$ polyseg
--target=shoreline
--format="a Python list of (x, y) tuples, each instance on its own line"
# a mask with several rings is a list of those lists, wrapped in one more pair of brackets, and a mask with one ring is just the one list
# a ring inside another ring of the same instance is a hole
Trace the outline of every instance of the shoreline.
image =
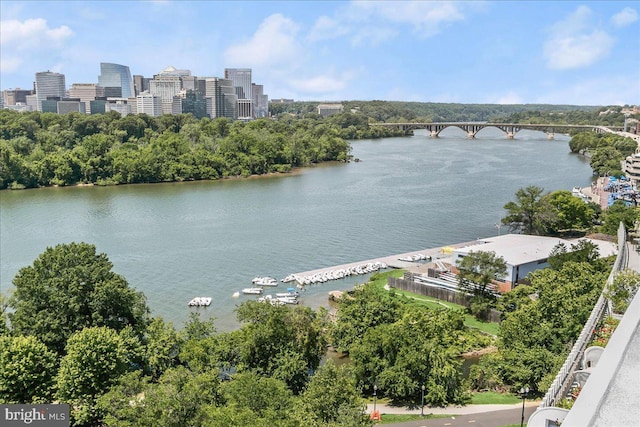
[[(95, 183), (78, 183), (67, 185), (58, 185), (18, 188), (9, 188), (1, 189), (0, 192), (5, 191), (20, 191), (37, 190), (58, 189), (88, 187), (111, 187), (128, 186), (147, 185), (170, 184), (183, 184), (203, 182), (216, 182), (242, 180), (258, 179), (262, 179), (301, 174), (305, 168), (314, 167), (315, 165), (299, 167), (294, 168), (290, 171), (286, 172), (270, 172), (263, 174), (255, 174), (247, 176), (238, 175), (236, 176), (221, 177), (216, 179), (200, 179), (176, 181), (145, 182), (133, 183), (108, 184), (102, 185)], [(339, 163), (344, 163), (342, 162), (335, 161)]]

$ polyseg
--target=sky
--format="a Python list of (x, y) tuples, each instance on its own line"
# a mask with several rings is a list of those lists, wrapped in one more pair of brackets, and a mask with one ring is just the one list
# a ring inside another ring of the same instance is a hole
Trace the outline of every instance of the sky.
[(610, 105), (640, 104), (640, 1), (506, 1), (203, 1), (18, 1), (0, 1), (0, 89), (19, 88), (32, 89), (36, 72), (49, 70), (65, 74), (67, 87), (74, 83), (97, 83), (101, 61), (129, 65), (131, 73), (151, 77), (169, 66), (189, 70), (198, 77), (223, 77), (225, 68), (252, 68), (253, 83), (262, 84), (269, 98), (291, 98), (302, 101), (381, 100), (458, 103)]

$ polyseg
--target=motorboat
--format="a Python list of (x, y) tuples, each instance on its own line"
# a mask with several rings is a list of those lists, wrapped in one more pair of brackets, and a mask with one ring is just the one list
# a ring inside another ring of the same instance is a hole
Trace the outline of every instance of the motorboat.
[(242, 291), (243, 294), (254, 295), (259, 295), (263, 293), (263, 289), (259, 287), (252, 287), (250, 288), (244, 288)]
[(277, 293), (274, 295), (277, 297), (291, 297), (295, 298), (299, 297), (300, 293), (295, 290), (295, 288), (289, 288), (288, 287), (287, 292)]
[(264, 286), (277, 286), (278, 284), (277, 280), (271, 277), (267, 276), (263, 277), (255, 277), (252, 281), (253, 285)]
[(197, 306), (195, 307), (202, 306), (209, 306), (211, 303), (212, 298), (210, 297), (194, 297), (193, 299), (188, 302), (188, 306)]

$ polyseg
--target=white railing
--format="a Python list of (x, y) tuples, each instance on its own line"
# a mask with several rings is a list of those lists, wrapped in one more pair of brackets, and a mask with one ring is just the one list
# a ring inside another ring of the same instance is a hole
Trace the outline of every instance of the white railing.
[[(588, 343), (591, 341), (593, 334), (599, 321), (603, 318), (606, 313), (611, 313), (611, 302), (601, 294), (571, 351), (565, 361), (539, 406), (541, 408), (553, 406), (561, 399), (565, 396), (571, 383), (572, 377), (580, 361)], [(612, 283), (616, 273), (623, 270), (627, 267), (628, 259), (628, 249), (626, 243), (626, 231), (623, 224), (621, 223), (618, 230), (618, 254), (606, 283), (605, 288)]]

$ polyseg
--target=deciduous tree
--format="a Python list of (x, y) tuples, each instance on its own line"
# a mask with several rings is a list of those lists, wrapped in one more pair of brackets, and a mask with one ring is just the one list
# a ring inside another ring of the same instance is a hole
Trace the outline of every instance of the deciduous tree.
[(503, 206), (508, 212), (507, 216), (501, 219), (503, 224), (507, 225), (513, 230), (521, 230), (526, 234), (542, 234), (544, 230), (543, 223), (541, 219), (541, 215), (543, 211), (541, 200), (544, 190), (536, 186), (527, 186), (529, 187), (519, 189), (516, 193), (516, 201), (511, 201)]
[(459, 288), (468, 294), (472, 295), (472, 299), (469, 304), (469, 308), (472, 314), (479, 318), (485, 318), (489, 309), (495, 305), (496, 296), (492, 282), (496, 280), (502, 280), (506, 272), (506, 263), (504, 259), (493, 252), (481, 251), (473, 251), (457, 261), (459, 284)]
[(0, 403), (43, 403), (50, 402), (55, 389), (55, 377), (57, 366), (57, 356), (34, 336), (19, 336), (15, 337), (5, 336), (0, 336)]
[(113, 266), (105, 254), (97, 254), (95, 246), (85, 243), (70, 243), (48, 248), (34, 261), (33, 265), (20, 269), (13, 281), (16, 289), (10, 301), (14, 311), (9, 315), (14, 333), (20, 335), (35, 335), (56, 352), (61, 353), (68, 338), (74, 332), (86, 327), (97, 326), (106, 326), (118, 331), (128, 326), (139, 332), (143, 331), (146, 325), (148, 311), (143, 295), (130, 288), (124, 278), (111, 270)]

